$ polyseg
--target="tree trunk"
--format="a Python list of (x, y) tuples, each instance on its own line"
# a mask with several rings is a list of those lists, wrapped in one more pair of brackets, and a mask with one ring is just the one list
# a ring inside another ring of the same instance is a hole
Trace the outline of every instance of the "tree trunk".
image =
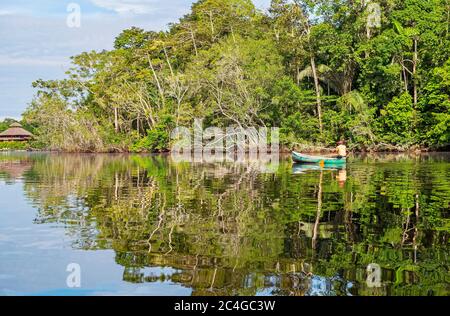
[(314, 82), (316, 93), (317, 112), (318, 114), (319, 124), (320, 134), (324, 133), (323, 132), (322, 116), (321, 103), (321, 97), (319, 80), (318, 76), (315, 61), (315, 59), (312, 55), (311, 60), (311, 66), (313, 74)]
[[(371, 38), (371, 31), (368, 23), (366, 27), (366, 32), (367, 40), (369, 41)], [(369, 54), (368, 50), (365, 50), (365, 58), (367, 59), (369, 58)]]
[(118, 133), (119, 131), (118, 116), (118, 109), (115, 105), (114, 110), (114, 122), (115, 132)]
[(234, 29), (231, 25), (231, 32), (234, 45), (235, 43), (236, 45), (236, 39), (234, 31)]
[(414, 52), (413, 69), (413, 73), (414, 95), (414, 109), (417, 109), (418, 97), (417, 75), (418, 53), (418, 43), (417, 39), (414, 39)]
[(137, 121), (137, 130), (139, 136), (140, 134), (140, 114), (138, 114)]
[(408, 79), (406, 70), (402, 62), (403, 74), (404, 82), (404, 86), (406, 93), (408, 90)]
[(147, 55), (147, 60), (148, 58), (149, 65), (152, 71), (154, 79), (155, 79), (158, 89), (159, 92), (161, 97), (161, 102), (162, 100), (163, 105), (165, 105), (165, 101), (164, 92), (160, 83), (152, 62), (149, 55)]
[(215, 30), (213, 21), (212, 12), (211, 10), (209, 13), (210, 22), (211, 34), (212, 43), (213, 41), (214, 43), (214, 36)]
[(192, 26), (189, 26), (190, 33), (194, 48), (195, 54), (197, 57), (198, 55), (198, 51), (197, 47), (194, 33), (192, 29)]

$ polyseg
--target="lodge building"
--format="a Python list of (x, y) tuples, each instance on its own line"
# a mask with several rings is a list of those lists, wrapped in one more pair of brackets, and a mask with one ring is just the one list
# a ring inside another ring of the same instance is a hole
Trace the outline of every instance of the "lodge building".
[(22, 128), (22, 125), (18, 123), (12, 123), (9, 128), (0, 134), (0, 142), (13, 141), (26, 141), (31, 140), (34, 136), (33, 134)]

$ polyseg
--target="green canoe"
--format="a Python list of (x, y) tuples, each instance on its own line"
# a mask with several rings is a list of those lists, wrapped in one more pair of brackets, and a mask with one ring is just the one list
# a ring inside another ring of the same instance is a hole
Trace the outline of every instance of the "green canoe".
[(307, 155), (295, 152), (292, 153), (292, 158), (295, 163), (308, 163), (326, 165), (331, 166), (342, 165), (346, 164), (346, 158), (340, 158), (342, 159), (319, 156), (315, 156)]

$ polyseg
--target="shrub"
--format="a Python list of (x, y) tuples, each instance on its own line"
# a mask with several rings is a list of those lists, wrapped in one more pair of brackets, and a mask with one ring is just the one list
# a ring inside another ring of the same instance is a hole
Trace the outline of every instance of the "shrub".
[(381, 115), (379, 119), (383, 132), (380, 134), (383, 134), (382, 139), (388, 143), (396, 145), (408, 145), (414, 142), (413, 130), (415, 114), (413, 108), (413, 103), (411, 95), (407, 92), (406, 92), (399, 97), (396, 97), (386, 106), (380, 112)]
[(172, 116), (168, 115), (164, 116), (154, 129), (147, 131), (147, 136), (143, 138), (131, 146), (130, 150), (134, 152), (149, 152), (147, 151), (156, 152), (162, 152), (168, 150), (170, 147), (170, 133), (174, 125), (174, 121)]
[(26, 142), (9, 141), (5, 142), (0, 142), (0, 150), (25, 150), (29, 148), (29, 144), (30, 143)]

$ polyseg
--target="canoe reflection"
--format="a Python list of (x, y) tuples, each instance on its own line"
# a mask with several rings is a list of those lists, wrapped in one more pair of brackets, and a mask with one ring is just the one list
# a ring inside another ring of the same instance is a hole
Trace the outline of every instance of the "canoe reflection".
[(293, 174), (301, 174), (310, 171), (341, 171), (345, 172), (345, 177), (346, 175), (346, 167), (345, 165), (329, 167), (325, 166), (326, 167), (321, 167), (320, 165), (312, 164), (294, 164), (292, 170), (293, 170)]

